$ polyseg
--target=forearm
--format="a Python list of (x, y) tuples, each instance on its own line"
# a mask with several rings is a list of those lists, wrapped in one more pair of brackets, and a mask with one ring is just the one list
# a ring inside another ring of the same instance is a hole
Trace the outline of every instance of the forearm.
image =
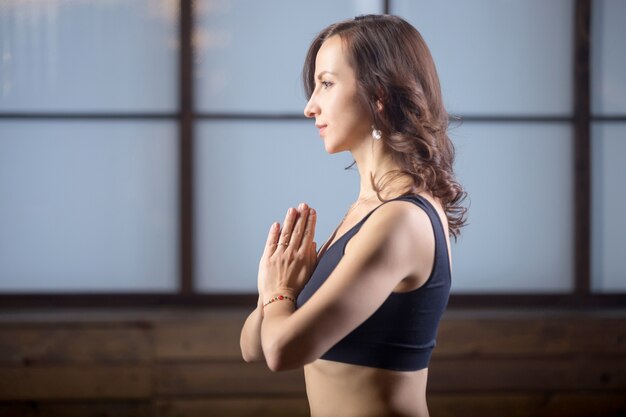
[(240, 346), (243, 359), (247, 362), (264, 361), (264, 356), (261, 341), (262, 307), (262, 301), (260, 296), (256, 307), (247, 318), (242, 329), (240, 339)]
[(289, 301), (281, 301), (267, 305), (264, 309), (264, 318), (261, 324), (261, 343), (265, 359), (269, 368), (274, 371), (292, 369), (301, 366), (300, 360), (294, 356), (294, 352), (291, 348), (294, 341), (294, 335), (290, 328), (290, 318), (295, 310), (295, 305)]

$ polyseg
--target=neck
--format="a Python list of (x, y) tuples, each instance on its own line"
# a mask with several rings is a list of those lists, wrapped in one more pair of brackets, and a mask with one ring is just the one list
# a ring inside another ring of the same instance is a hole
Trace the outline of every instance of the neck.
[[(376, 193), (372, 184), (371, 178), (372, 174), (377, 182), (387, 173), (401, 168), (394, 162), (389, 154), (384, 152), (384, 148), (381, 140), (376, 141), (370, 138), (368, 138), (360, 143), (358, 147), (351, 149), (352, 155), (356, 163), (359, 172), (360, 182), (359, 200), (378, 200)], [(404, 177), (399, 177), (390, 182), (385, 184), (385, 188), (380, 193), (382, 198), (386, 199), (394, 197), (405, 192), (411, 188), (412, 181), (408, 178)]]

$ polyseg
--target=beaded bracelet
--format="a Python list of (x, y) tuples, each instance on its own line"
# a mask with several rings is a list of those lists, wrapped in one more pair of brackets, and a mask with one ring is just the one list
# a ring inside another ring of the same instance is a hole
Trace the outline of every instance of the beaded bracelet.
[(264, 307), (274, 302), (278, 301), (287, 300), (292, 302), (295, 304), (296, 304), (296, 300), (292, 297), (285, 295), (277, 295), (264, 304), (263, 307)]

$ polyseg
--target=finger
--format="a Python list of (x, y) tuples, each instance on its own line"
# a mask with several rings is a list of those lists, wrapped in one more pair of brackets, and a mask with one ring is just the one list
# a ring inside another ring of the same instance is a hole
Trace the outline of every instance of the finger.
[(317, 249), (316, 242), (312, 242), (310, 249), (309, 255), (310, 263), (311, 265), (315, 265), (317, 261)]
[(305, 228), (303, 234), (301, 247), (306, 251), (309, 251), (312, 245), (314, 237), (315, 232), (316, 222), (317, 215), (315, 209), (309, 208), (309, 214), (307, 219)]
[(290, 239), (297, 213), (296, 209), (289, 208), (287, 212), (281, 233), (279, 238), (278, 245), (278, 249), (285, 249), (289, 245)]
[(271, 226), (268, 235), (266, 243), (264, 250), (264, 256), (268, 256), (272, 254), (275, 250), (277, 246), (280, 227), (280, 223), (274, 222)]
[(301, 203), (298, 208), (298, 217), (295, 223), (293, 231), (290, 239), (289, 246), (290, 247), (295, 250), (299, 250), (302, 242), (302, 238), (306, 225), (307, 220), (309, 213), (308, 207), (305, 203)]

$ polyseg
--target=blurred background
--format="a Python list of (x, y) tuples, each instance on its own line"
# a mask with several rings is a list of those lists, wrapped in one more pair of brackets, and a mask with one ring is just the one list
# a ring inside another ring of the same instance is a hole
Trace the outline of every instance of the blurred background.
[(358, 175), (349, 154), (327, 155), (313, 123), (301, 114), (306, 101), (299, 75), (309, 43), (328, 24), (361, 14), (388, 13), (402, 16), (422, 33), (435, 59), (451, 121), (449, 134), (457, 150), (455, 169), (468, 194), (469, 224), (453, 247), (453, 293), (441, 329), (431, 368), (429, 404), (433, 415), (595, 416), (626, 415), (626, 93), (626, 0), (262, 0), (0, 0), (0, 415), (292, 416), (309, 414), (300, 371), (272, 375), (263, 365), (244, 365), (237, 350), (240, 325), (256, 303), (256, 270), (270, 223), (282, 220), (286, 209), (304, 201), (318, 210), (317, 246), (326, 240), (358, 193)]

